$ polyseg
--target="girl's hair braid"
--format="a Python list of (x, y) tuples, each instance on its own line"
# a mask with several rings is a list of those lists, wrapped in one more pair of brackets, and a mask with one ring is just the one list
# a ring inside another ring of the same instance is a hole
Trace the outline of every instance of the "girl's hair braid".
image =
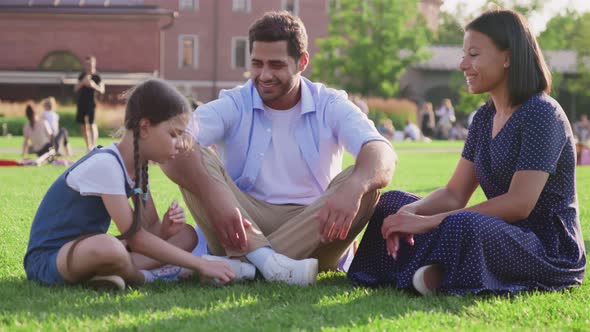
[(125, 129), (133, 131), (133, 152), (135, 176), (135, 187), (133, 191), (132, 198), (134, 207), (133, 220), (131, 227), (118, 237), (121, 239), (129, 238), (136, 232), (143, 223), (143, 209), (147, 200), (147, 196), (149, 185), (148, 165), (147, 160), (141, 165), (139, 153), (140, 125), (140, 120), (145, 119), (149, 120), (151, 125), (155, 125), (180, 115), (186, 115), (187, 121), (190, 116), (190, 107), (186, 99), (173, 87), (161, 80), (154, 79), (143, 82), (134, 88), (128, 95), (125, 118)]

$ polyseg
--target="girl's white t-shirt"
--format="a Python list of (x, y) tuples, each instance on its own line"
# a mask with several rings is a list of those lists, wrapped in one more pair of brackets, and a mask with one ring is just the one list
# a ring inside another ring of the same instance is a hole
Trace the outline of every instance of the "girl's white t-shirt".
[[(69, 187), (84, 196), (99, 196), (103, 194), (118, 195), (126, 195), (125, 181), (133, 188), (135, 182), (130, 178), (123, 162), (123, 161), (115, 142), (109, 146), (102, 149), (113, 151), (117, 156), (116, 157), (108, 153), (97, 153), (87, 159), (70, 172), (65, 181)], [(116, 159), (120, 160), (123, 167), (123, 170)]]

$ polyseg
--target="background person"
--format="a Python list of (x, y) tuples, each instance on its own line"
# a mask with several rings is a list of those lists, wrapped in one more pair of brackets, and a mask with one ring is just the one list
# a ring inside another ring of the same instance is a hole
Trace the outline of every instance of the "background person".
[(449, 130), (451, 129), (456, 120), (455, 113), (451, 100), (448, 97), (442, 100), (440, 108), (435, 113), (438, 119), (436, 126), (437, 130), (437, 134), (439, 138), (444, 139), (448, 139)]
[(98, 129), (95, 122), (96, 104), (96, 94), (104, 94), (105, 90), (105, 86), (100, 76), (96, 71), (96, 59), (93, 55), (85, 58), (84, 67), (84, 71), (79, 75), (77, 84), (74, 89), (77, 94), (77, 106), (76, 121), (81, 125), (81, 132), (85, 142), (88, 152), (95, 147), (98, 137)]
[(430, 138), (434, 135), (435, 125), (435, 116), (432, 103), (428, 102), (425, 102), (420, 109), (418, 115), (418, 120), (420, 124), (419, 126), (421, 129), (423, 135)]
[(43, 163), (53, 156), (55, 153), (52, 142), (53, 141), (52, 130), (49, 123), (45, 120), (41, 118), (38, 118), (34, 109), (31, 105), (27, 105), (25, 111), (28, 121), (23, 128), (23, 138), (22, 155), (23, 160), (27, 154), (32, 153), (36, 154), (39, 158), (35, 161), (37, 165)]
[(49, 123), (51, 130), (51, 134), (53, 137), (53, 147), (57, 155), (61, 155), (70, 156), (72, 154), (68, 139), (69, 137), (67, 129), (59, 126), (59, 116), (56, 111), (57, 104), (54, 97), (48, 97), (41, 102), (44, 109), (42, 116), (43, 119)]

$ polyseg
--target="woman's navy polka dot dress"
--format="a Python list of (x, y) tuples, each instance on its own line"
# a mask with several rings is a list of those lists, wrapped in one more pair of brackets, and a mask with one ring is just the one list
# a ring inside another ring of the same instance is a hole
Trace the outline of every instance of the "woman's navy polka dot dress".
[(356, 284), (371, 286), (392, 286), (400, 288), (412, 288), (412, 276), (420, 266), (439, 263), (445, 271), (441, 292), (455, 294), (488, 292), (497, 293), (514, 293), (530, 289), (555, 290), (581, 284), (584, 275), (586, 262), (584, 245), (580, 228), (575, 183), (575, 145), (567, 117), (558, 103), (546, 94), (539, 94), (532, 97), (515, 112), (493, 139), (492, 127), (495, 110), (491, 103), (482, 106), (476, 115), (461, 157), (474, 163), (476, 177), (487, 198), (491, 199), (507, 192), (515, 172), (523, 170), (539, 170), (551, 174), (533, 210), (527, 219), (511, 224), (500, 219), (474, 212), (461, 212), (448, 216), (435, 230), (415, 237), (415, 246), (410, 246), (402, 240), (396, 260), (388, 255), (380, 230), (385, 217), (396, 212), (401, 207), (420, 198), (414, 195), (397, 191), (385, 193), (380, 200), (348, 272), (349, 279)]

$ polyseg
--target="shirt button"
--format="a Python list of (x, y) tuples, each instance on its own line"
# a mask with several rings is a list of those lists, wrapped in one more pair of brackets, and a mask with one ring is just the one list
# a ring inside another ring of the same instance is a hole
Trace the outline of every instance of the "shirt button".
[(272, 131), (270, 130), (272, 129), (268, 128), (265, 130), (269, 133)]

